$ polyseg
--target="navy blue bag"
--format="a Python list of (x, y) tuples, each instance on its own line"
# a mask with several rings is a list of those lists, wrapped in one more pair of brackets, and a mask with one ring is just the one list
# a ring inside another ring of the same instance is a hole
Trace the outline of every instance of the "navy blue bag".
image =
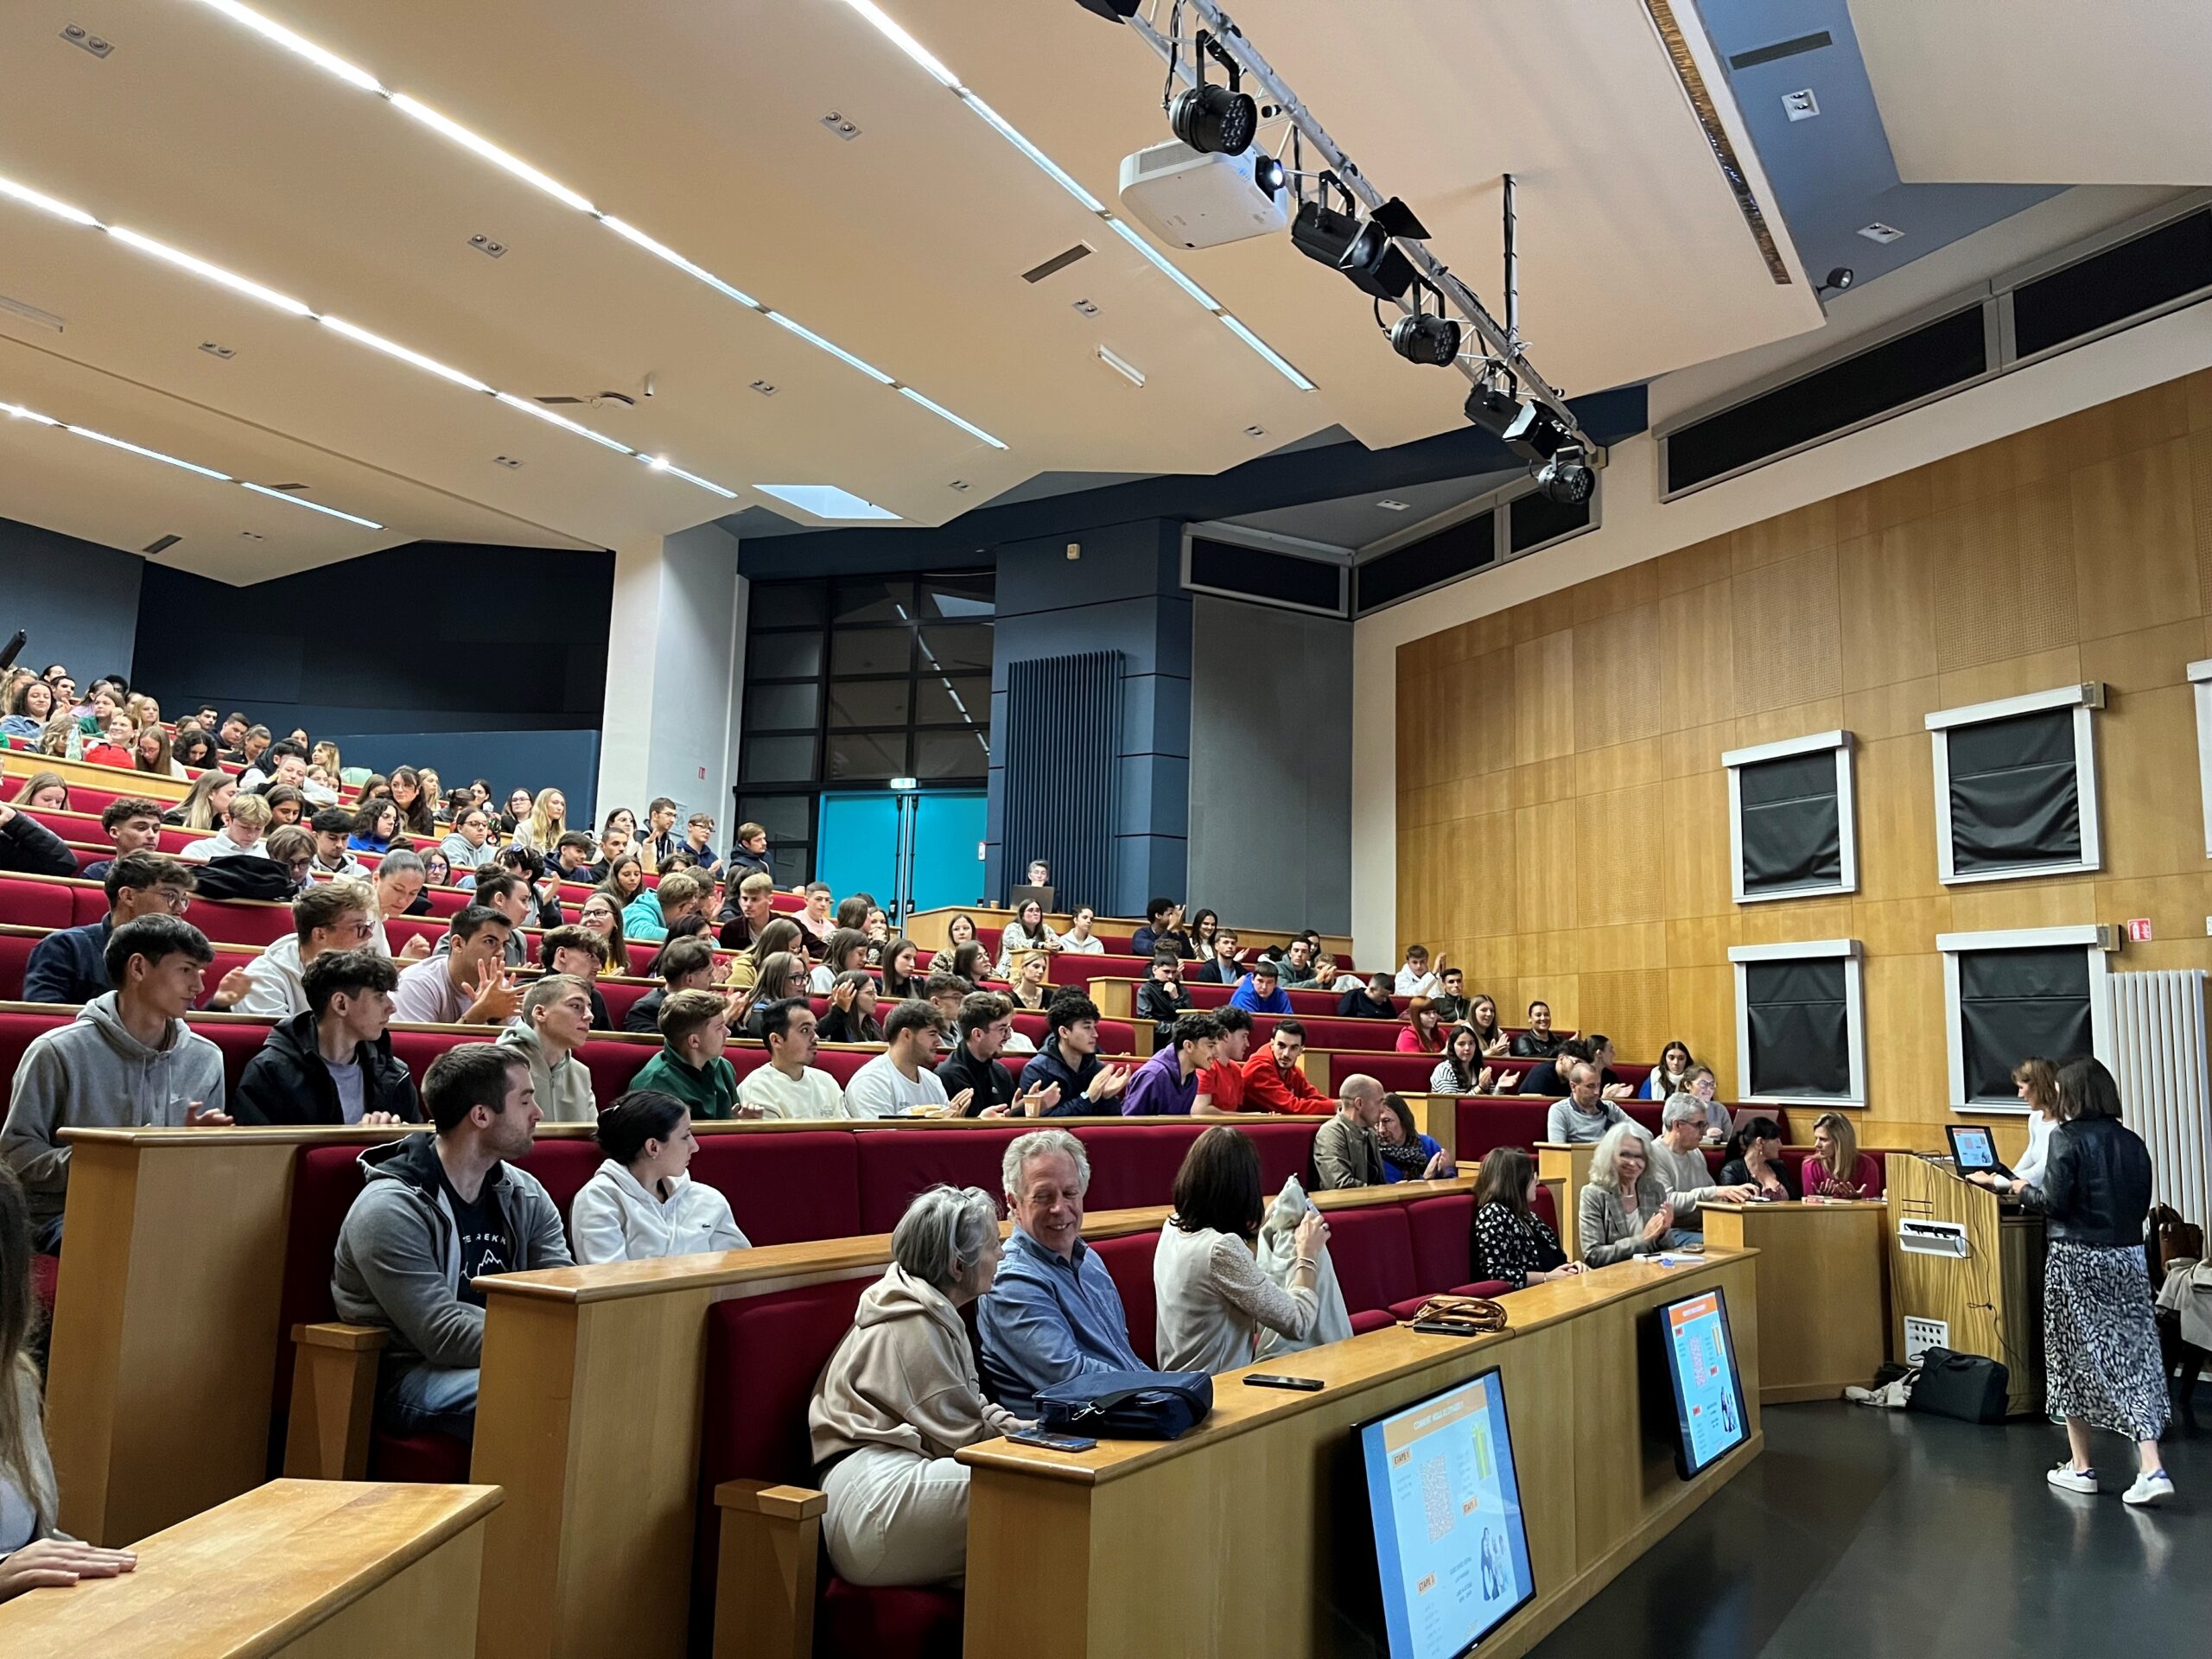
[(1176, 1440), (1209, 1414), (1213, 1402), (1212, 1378), (1204, 1372), (1171, 1372), (1137, 1370), (1085, 1373), (1041, 1389), (1037, 1395), (1042, 1427), (1049, 1430), (1100, 1439)]

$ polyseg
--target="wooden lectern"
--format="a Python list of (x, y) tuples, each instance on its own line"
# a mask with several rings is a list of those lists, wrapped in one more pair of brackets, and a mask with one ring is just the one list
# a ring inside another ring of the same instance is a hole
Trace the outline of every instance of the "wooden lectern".
[(1555, 1143), (1548, 1141), (1536, 1143), (1539, 1182), (1551, 1188), (1561, 1245), (1569, 1262), (1580, 1262), (1578, 1211), (1580, 1191), (1588, 1184), (1595, 1143)]
[[(1910, 1154), (1892, 1153), (1886, 1157), (1894, 1354), (1907, 1356), (1907, 1319), (1936, 1320), (1948, 1326), (1949, 1349), (1997, 1359), (2009, 1369), (2007, 1414), (2012, 1416), (2040, 1415), (2044, 1411), (2044, 1376), (2042, 1337), (2044, 1230), (2042, 1217), (2000, 1204), (1993, 1192), (1959, 1178), (1948, 1166)], [(1942, 1224), (1963, 1230), (1966, 1255), (1934, 1254), (1906, 1249), (1901, 1242), (1915, 1222)]]

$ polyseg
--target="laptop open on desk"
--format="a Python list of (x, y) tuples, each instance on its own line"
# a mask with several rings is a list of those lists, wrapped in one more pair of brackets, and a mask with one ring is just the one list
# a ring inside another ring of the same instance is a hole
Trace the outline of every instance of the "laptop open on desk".
[(1950, 1145), (1955, 1170), (1961, 1179), (1979, 1171), (2014, 1179), (2013, 1172), (1997, 1157), (1992, 1129), (1984, 1125), (1946, 1125), (1946, 1134)]

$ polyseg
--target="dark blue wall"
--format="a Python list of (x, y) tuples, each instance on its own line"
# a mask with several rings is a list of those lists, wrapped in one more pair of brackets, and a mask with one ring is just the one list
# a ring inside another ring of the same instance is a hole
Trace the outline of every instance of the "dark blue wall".
[[(996, 627), (993, 670), (994, 747), (988, 798), (986, 889), (996, 897), (1007, 891), (1008, 849), (1003, 846), (1005, 693), (1008, 662), (1084, 651), (1114, 650), (1123, 656), (1122, 734), (1113, 891), (1091, 901), (1108, 914), (1140, 915), (1151, 895), (1183, 897), (1187, 869), (1192, 606), (1179, 588), (1180, 523), (1145, 519), (1088, 530), (1080, 537), (1081, 558), (1069, 561), (1066, 536), (1001, 543), (997, 550)], [(1016, 879), (1031, 852), (1011, 849)]]
[[(148, 687), (172, 715), (206, 702), (239, 711), (279, 732), (302, 725), (314, 735), (352, 736), (346, 764), (381, 764), (378, 735), (390, 735), (401, 756), (434, 766), (449, 784), (458, 774), (489, 776), (500, 789), (537, 782), (563, 787), (576, 820), (591, 806), (606, 682), (614, 559), (607, 553), (418, 543), (243, 588), (150, 565), (138, 596), (136, 682)], [(430, 734), (466, 734), (466, 742), (434, 743)]]
[(143, 557), (17, 522), (0, 518), (0, 644), (21, 628), (29, 634), (20, 661), (41, 671), (57, 660), (68, 665), (81, 692), (93, 679), (120, 672), (136, 682), (133, 650), (139, 620), (141, 578), (148, 565)]

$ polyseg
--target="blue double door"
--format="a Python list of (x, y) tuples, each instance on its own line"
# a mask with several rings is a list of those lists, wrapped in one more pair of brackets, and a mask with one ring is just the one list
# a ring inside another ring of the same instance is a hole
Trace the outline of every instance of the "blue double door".
[[(899, 887), (900, 795), (892, 791), (826, 793), (820, 797), (816, 863), (817, 877), (840, 896), (865, 890), (887, 909)], [(918, 791), (908, 797), (912, 804), (911, 893), (914, 910), (976, 904), (983, 890), (984, 866), (981, 855), (986, 832), (986, 797), (982, 791)]]

